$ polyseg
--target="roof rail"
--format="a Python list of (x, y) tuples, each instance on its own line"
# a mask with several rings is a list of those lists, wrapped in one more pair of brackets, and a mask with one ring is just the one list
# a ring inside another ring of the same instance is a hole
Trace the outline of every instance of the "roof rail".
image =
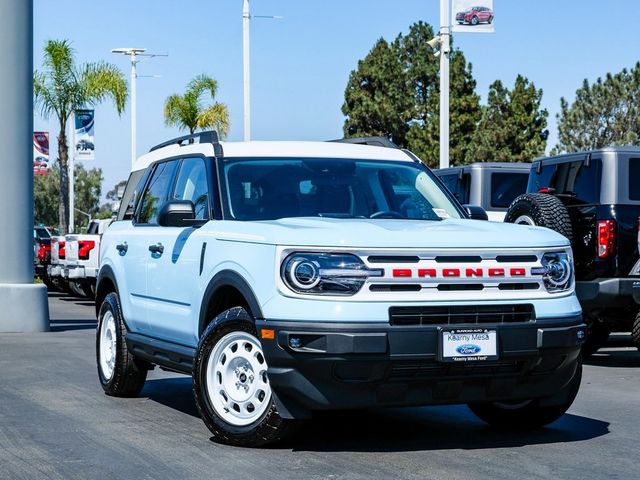
[(172, 145), (176, 145), (183, 146), (184, 143), (192, 145), (197, 138), (199, 144), (205, 143), (209, 143), (213, 145), (216, 156), (222, 156), (222, 146), (220, 145), (217, 131), (210, 130), (212, 131), (205, 131), (179, 137), (169, 140), (154, 146), (149, 150), (150, 152)]
[(393, 142), (387, 138), (382, 136), (377, 136), (373, 137), (356, 137), (330, 140), (330, 142), (347, 143), (365, 145), (384, 147), (397, 149), (401, 148)]

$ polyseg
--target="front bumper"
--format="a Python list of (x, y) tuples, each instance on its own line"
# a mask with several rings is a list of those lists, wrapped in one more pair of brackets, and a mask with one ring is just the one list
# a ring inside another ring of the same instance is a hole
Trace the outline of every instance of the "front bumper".
[(51, 277), (55, 277), (62, 276), (63, 272), (63, 270), (62, 266), (58, 265), (49, 265), (47, 271), (48, 269), (48, 275)]
[[(256, 322), (259, 334), (263, 328), (276, 330), (274, 340), (261, 340), (268, 367), (269, 380), (277, 397), (279, 411), (286, 417), (303, 418), (312, 410), (461, 403), (553, 397), (573, 378), (585, 331), (580, 315), (568, 318), (541, 320), (517, 324), (481, 325), (498, 331), (498, 359), (494, 361), (459, 363), (438, 362), (439, 331), (437, 326), (394, 326), (378, 323), (343, 324), (261, 320)], [(457, 328), (470, 327), (466, 325), (450, 325)]]

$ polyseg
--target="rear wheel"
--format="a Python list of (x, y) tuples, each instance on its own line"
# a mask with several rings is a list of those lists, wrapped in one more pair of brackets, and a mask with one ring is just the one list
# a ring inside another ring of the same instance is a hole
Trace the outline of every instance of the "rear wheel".
[(96, 340), (96, 355), (99, 378), (104, 391), (108, 395), (122, 397), (129, 397), (138, 395), (144, 386), (149, 366), (146, 362), (136, 359), (128, 350), (125, 339), (126, 331), (117, 294), (113, 292), (106, 296), (101, 306), (98, 321)]
[(571, 220), (567, 209), (558, 198), (551, 195), (545, 194), (534, 193), (521, 195), (514, 200), (510, 206), (505, 216), (505, 222), (510, 223), (538, 226), (549, 228), (559, 233), (572, 240), (572, 229)]
[(632, 327), (632, 338), (634, 343), (636, 347), (640, 350), (640, 312), (638, 312)]
[(493, 402), (469, 404), (469, 408), (481, 419), (491, 425), (502, 429), (513, 430), (528, 430), (542, 427), (559, 419), (571, 406), (578, 392), (582, 375), (582, 363), (579, 358), (572, 380), (564, 388), (560, 394), (565, 394), (565, 400), (557, 405), (546, 406), (542, 404), (542, 399), (534, 399), (509, 402)]
[[(278, 441), (288, 433), (292, 422), (281, 418), (275, 405), (267, 374), (267, 365), (249, 313), (243, 307), (235, 307), (224, 312), (213, 320), (203, 334), (195, 361), (193, 375), (193, 391), (196, 404), (203, 420), (217, 441), (226, 444), (251, 447), (264, 445)], [(222, 327), (216, 328), (220, 320), (227, 320)]]
[(490, 16), (488, 19), (488, 24), (491, 24), (493, 20), (493, 16)]

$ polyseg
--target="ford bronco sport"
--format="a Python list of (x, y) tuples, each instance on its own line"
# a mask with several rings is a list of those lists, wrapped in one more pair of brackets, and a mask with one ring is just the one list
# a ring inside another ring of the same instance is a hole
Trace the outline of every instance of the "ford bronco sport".
[(155, 366), (192, 376), (194, 398), (200, 414), (217, 441), (242, 446), (264, 445), (282, 438), (298, 420), (308, 418), (317, 410), (372, 407), (467, 403), (481, 419), (501, 427), (533, 428), (555, 421), (571, 406), (581, 381), (580, 347), (585, 334), (580, 307), (574, 292), (572, 253), (567, 239), (551, 230), (468, 219), (465, 210), (413, 153), (399, 149), (329, 142), (219, 142), (215, 132), (205, 132), (160, 144), (138, 160), (129, 179), (118, 216), (103, 236), (96, 299), (97, 328), (96, 351), (99, 379), (107, 395), (132, 396), (142, 391), (148, 370)]

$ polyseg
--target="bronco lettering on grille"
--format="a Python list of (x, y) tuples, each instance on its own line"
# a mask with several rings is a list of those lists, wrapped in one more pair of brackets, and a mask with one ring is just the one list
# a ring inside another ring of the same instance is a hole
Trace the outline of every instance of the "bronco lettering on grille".
[(393, 269), (392, 274), (394, 278), (456, 278), (461, 277), (465, 278), (484, 277), (522, 277), (526, 276), (526, 268), (515, 267), (510, 269), (500, 268), (467, 268), (463, 269), (459, 268), (453, 268), (437, 269), (433, 268), (417, 269)]

